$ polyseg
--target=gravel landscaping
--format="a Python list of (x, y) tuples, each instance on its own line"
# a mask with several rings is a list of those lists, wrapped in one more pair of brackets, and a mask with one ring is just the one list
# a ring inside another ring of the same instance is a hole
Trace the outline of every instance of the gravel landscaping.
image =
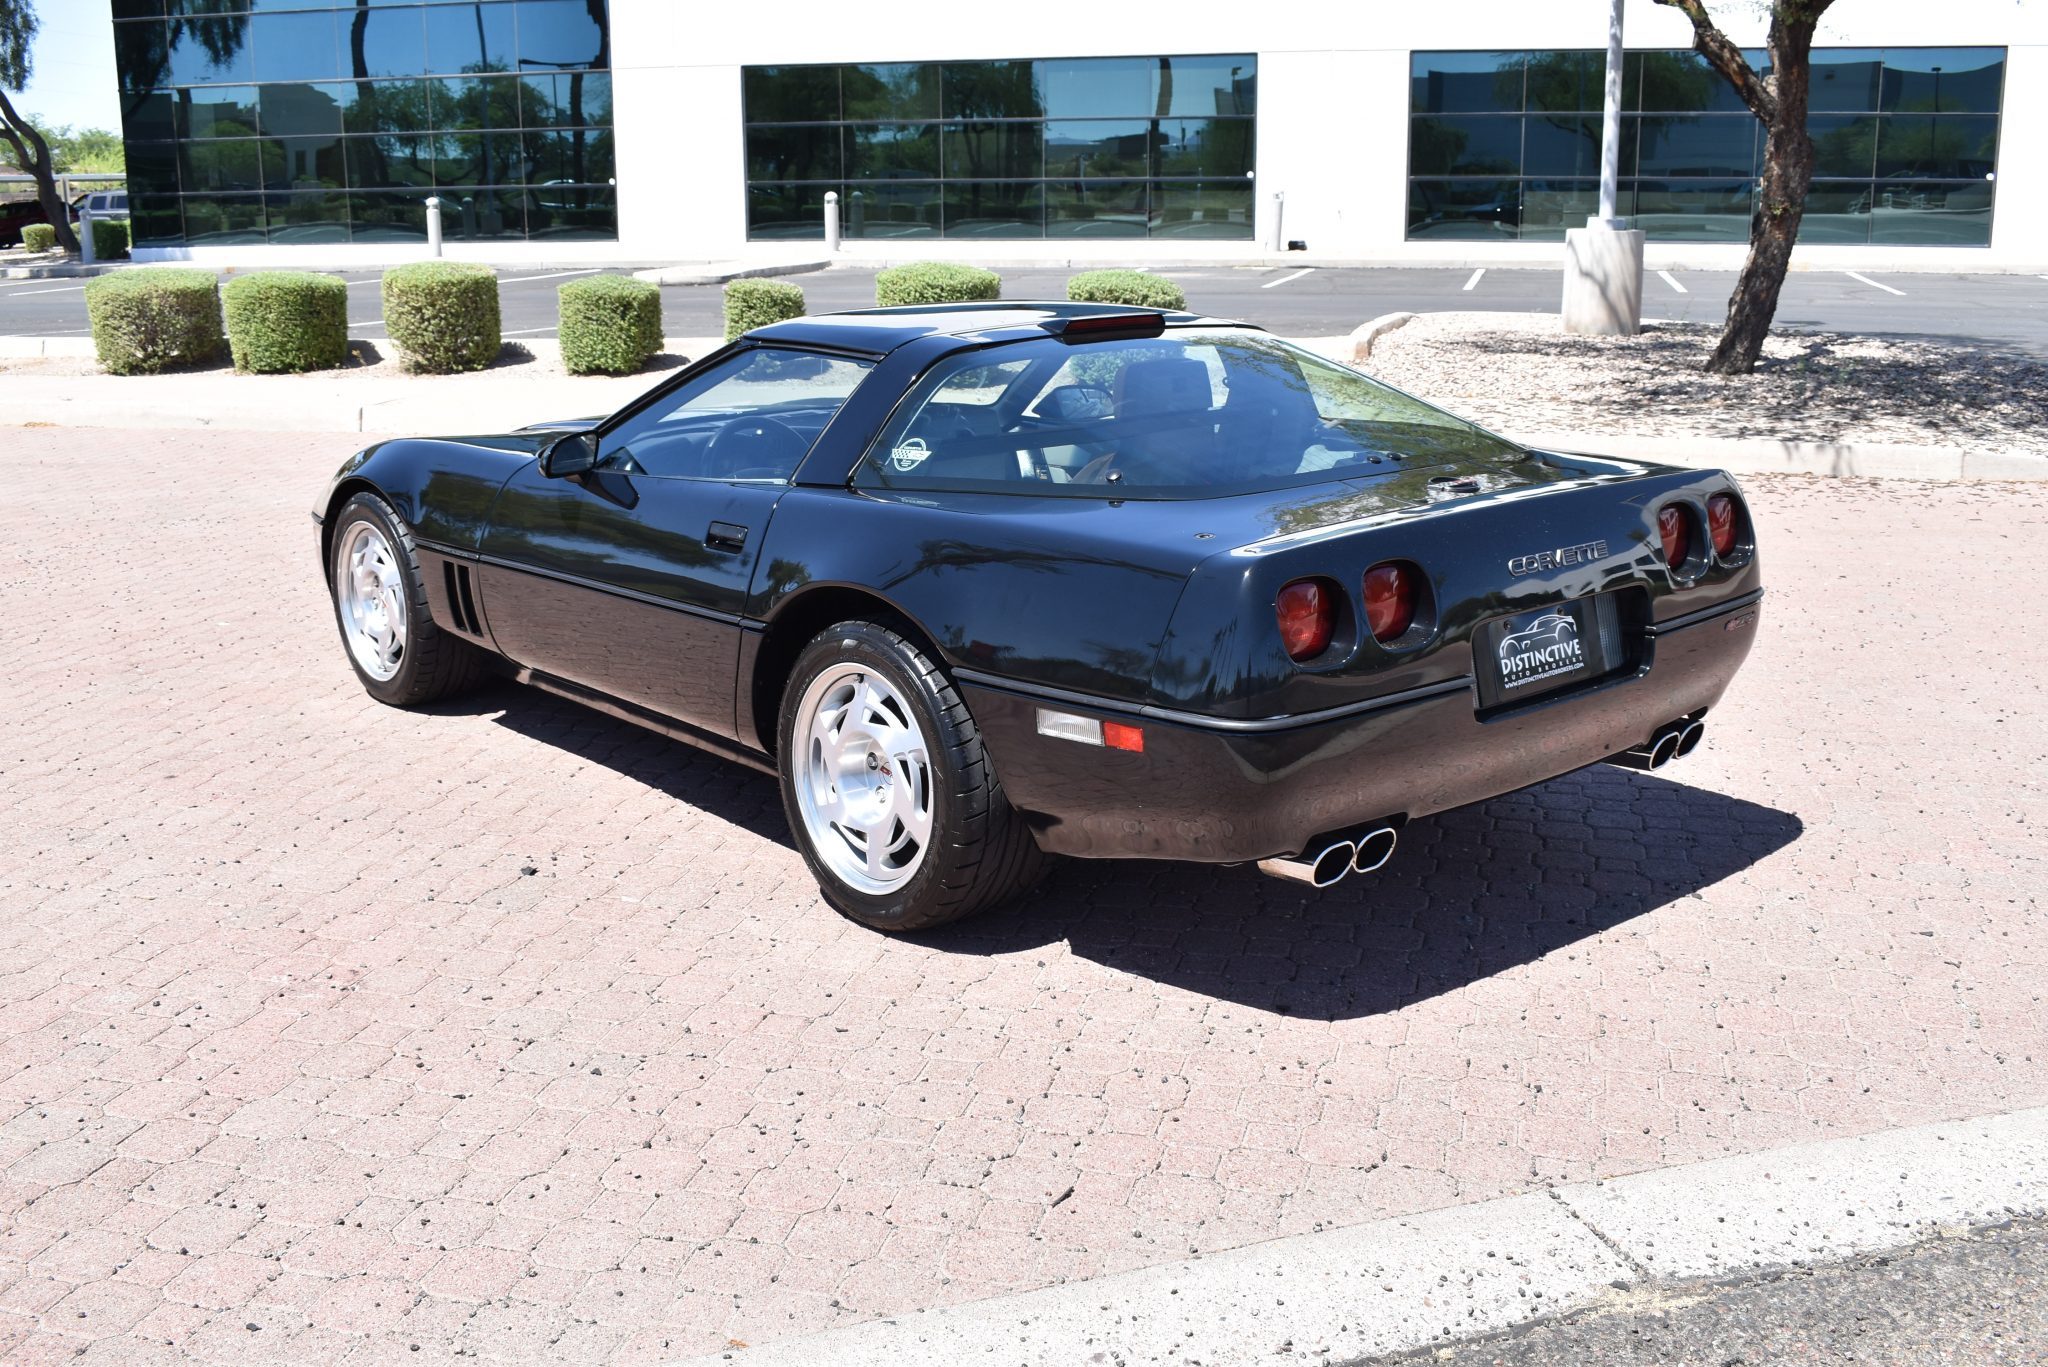
[(1774, 334), (1754, 375), (1737, 378), (1710, 376), (1700, 369), (1720, 334), (1717, 326), (1655, 323), (1632, 339), (1565, 335), (1554, 315), (1443, 312), (1422, 315), (1380, 338), (1360, 369), (1475, 420), (1506, 432), (1578, 432), (1980, 447), (2048, 455), (2048, 363), (2017, 354), (1842, 333), (1805, 332)]

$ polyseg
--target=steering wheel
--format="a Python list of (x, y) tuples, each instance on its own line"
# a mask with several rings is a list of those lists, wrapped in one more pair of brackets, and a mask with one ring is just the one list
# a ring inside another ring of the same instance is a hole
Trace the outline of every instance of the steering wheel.
[(702, 460), (704, 476), (710, 478), (776, 477), (790, 474), (807, 451), (810, 444), (791, 427), (773, 418), (754, 416), (738, 418), (722, 427), (705, 449)]

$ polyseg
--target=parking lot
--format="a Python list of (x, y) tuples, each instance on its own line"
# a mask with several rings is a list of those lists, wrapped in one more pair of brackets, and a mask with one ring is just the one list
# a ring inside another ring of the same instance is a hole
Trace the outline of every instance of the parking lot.
[[(1259, 324), (1286, 336), (1338, 335), (1386, 312), (1460, 309), (1555, 312), (1560, 304), (1561, 279), (1556, 269), (1334, 269), (1217, 266), (1158, 272), (1182, 285), (1193, 309)], [(1813, 270), (1789, 275), (1776, 320), (1782, 327), (1948, 338), (2048, 354), (2048, 278), (2032, 276), (1871, 274)], [(86, 336), (88, 330), (81, 281), (0, 281), (0, 335)], [(504, 336), (511, 341), (555, 336), (557, 288), (565, 281), (599, 273), (597, 268), (500, 268)], [(1719, 323), (1735, 280), (1734, 272), (1651, 272), (1646, 278), (1644, 312), (1648, 318)], [(716, 286), (668, 286), (663, 289), (664, 323), (669, 336), (696, 337), (722, 334), (722, 290)], [(816, 312), (873, 306), (873, 270), (845, 267), (784, 277), (805, 289), (808, 308)], [(375, 271), (338, 272), (351, 282), (351, 336), (372, 341), (385, 339)], [(1004, 295), (1011, 299), (1063, 298), (1070, 269), (1004, 269)]]
[(650, 1362), (1532, 1187), (2048, 1101), (2048, 851), (2048, 640), (2012, 620), (2005, 565), (2037, 564), (2048, 541), (2048, 487), (1766, 478), (1750, 481), (1769, 585), (1758, 648), (1695, 757), (1659, 776), (1603, 767), (1414, 825), (1388, 869), (1317, 896), (1242, 869), (1071, 863), (1021, 906), (914, 940), (878, 937), (826, 909), (791, 846), (771, 780), (514, 686), (417, 713), (372, 704), (345, 667), (319, 578), (308, 506), (359, 437), (22, 429), (0, 461), (0, 583), (9, 604), (0, 715), (0, 1358), (9, 1362), (442, 1360)]

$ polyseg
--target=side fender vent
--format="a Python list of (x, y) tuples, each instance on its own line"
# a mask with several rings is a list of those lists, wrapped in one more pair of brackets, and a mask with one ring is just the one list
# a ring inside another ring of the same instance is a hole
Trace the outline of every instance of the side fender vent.
[(482, 630), (476, 609), (470, 569), (465, 565), (458, 565), (452, 561), (443, 561), (444, 581), (450, 614), (456, 629), (473, 636), (482, 636)]

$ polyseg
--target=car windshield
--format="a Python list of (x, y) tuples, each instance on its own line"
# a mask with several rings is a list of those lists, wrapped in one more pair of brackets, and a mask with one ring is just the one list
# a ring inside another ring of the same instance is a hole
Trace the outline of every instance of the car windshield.
[(1198, 498), (1292, 486), (1454, 460), (1508, 461), (1522, 455), (1516, 445), (1370, 378), (1260, 332), (1217, 330), (1070, 345), (1051, 338), (954, 356), (933, 369), (898, 408), (865, 460), (856, 482), (868, 487), (1064, 495), (1105, 498)]

